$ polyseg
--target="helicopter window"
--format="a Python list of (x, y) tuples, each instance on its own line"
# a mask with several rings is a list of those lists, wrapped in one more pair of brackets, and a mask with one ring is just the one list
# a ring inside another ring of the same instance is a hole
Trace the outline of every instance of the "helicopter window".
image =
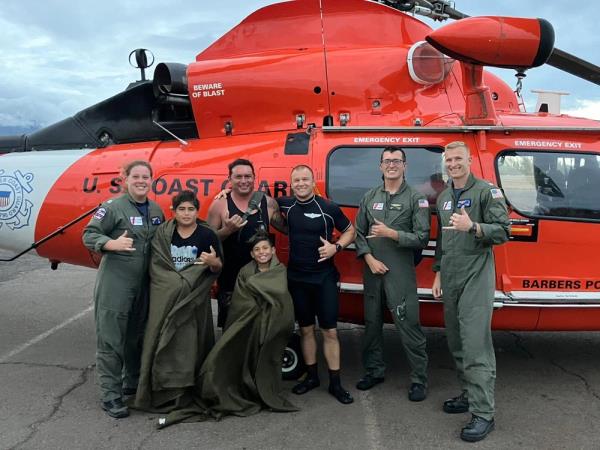
[(510, 151), (500, 155), (497, 160), (497, 168), (501, 184), (508, 201), (520, 213), (527, 216), (566, 218), (574, 218), (586, 220), (600, 220), (600, 156), (595, 154), (535, 152), (527, 151)]
[[(384, 147), (338, 147), (330, 153), (328, 160), (327, 196), (341, 206), (357, 206), (365, 193), (382, 182), (381, 173), (379, 169), (381, 153)], [(407, 166), (405, 175), (408, 183), (427, 196), (431, 208), (435, 208), (435, 202), (439, 193), (445, 188), (445, 178), (442, 160), (442, 148), (402, 147), (406, 154)]]

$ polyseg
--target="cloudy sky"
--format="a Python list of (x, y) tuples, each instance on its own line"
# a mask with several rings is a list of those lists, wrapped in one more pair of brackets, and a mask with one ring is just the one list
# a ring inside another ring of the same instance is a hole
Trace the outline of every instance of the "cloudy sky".
[[(36, 128), (53, 123), (124, 89), (128, 83), (139, 78), (139, 71), (129, 66), (127, 58), (130, 51), (139, 47), (151, 49), (157, 61), (190, 63), (198, 53), (257, 8), (273, 2), (265, 0), (221, 0), (214, 2), (203, 0), (142, 1), (122, 0), (82, 1), (60, 0), (3, 0), (0, 12), (0, 134), (20, 133), (20, 129)], [(582, 2), (571, 7), (566, 2), (507, 0), (502, 1), (456, 0), (456, 8), (469, 15), (501, 15), (545, 18), (553, 24), (556, 34), (556, 47), (600, 65), (597, 8), (593, 2)], [(568, 91), (572, 94), (563, 100), (563, 112), (600, 119), (600, 88), (548, 66), (529, 71), (524, 86), (525, 100), (530, 110), (535, 104), (535, 95), (530, 93), (531, 89)], [(497, 71), (512, 87), (515, 82), (514, 71)], [(433, 27), (440, 26), (425, 19)]]

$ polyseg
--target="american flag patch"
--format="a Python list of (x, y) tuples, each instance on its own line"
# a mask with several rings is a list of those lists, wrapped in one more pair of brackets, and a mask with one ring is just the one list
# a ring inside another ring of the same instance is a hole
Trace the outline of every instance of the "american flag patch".
[(451, 210), (452, 208), (452, 201), (447, 201), (443, 203), (443, 210)]
[(495, 188), (490, 190), (493, 199), (494, 198), (503, 198), (503, 195), (500, 189)]
[(426, 199), (420, 199), (418, 202), (419, 207), (422, 208), (428, 208), (429, 206), (428, 200)]
[(10, 201), (10, 197), (11, 191), (0, 191), (0, 207), (5, 207), (9, 205)]

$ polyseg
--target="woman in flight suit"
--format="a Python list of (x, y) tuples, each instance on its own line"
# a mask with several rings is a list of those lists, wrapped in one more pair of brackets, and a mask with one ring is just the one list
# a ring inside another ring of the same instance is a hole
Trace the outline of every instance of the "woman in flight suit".
[(83, 241), (87, 248), (103, 255), (98, 271), (94, 293), (96, 332), (97, 337), (96, 370), (101, 392), (102, 407), (109, 416), (116, 418), (128, 417), (129, 413), (122, 399), (123, 395), (135, 395), (139, 375), (141, 350), (148, 305), (148, 271), (150, 243), (156, 229), (164, 219), (162, 211), (156, 203), (147, 198), (152, 182), (152, 168), (148, 162), (139, 160), (128, 164), (124, 169), (126, 193), (103, 203), (83, 231)]

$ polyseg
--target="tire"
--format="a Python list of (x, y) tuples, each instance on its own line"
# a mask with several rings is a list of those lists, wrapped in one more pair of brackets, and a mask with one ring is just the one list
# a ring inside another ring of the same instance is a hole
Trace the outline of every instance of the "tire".
[(282, 378), (285, 380), (297, 380), (305, 371), (305, 365), (300, 344), (300, 336), (294, 333), (289, 340), (282, 356)]

